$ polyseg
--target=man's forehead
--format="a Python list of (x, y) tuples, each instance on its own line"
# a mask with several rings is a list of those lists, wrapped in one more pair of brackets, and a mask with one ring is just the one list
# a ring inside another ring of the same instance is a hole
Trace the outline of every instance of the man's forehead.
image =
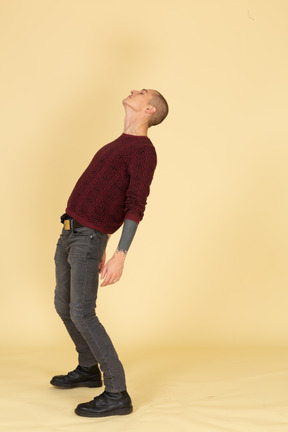
[(147, 92), (145, 93), (153, 95), (157, 94), (157, 91), (156, 91), (152, 89), (142, 89), (142, 91)]

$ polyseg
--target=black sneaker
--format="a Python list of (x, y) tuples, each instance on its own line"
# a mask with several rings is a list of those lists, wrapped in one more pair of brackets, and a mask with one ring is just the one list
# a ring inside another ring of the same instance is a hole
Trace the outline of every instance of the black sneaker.
[(78, 415), (88, 417), (101, 417), (117, 415), (124, 415), (132, 413), (133, 409), (131, 399), (127, 391), (123, 391), (118, 393), (113, 393), (105, 391), (103, 393), (96, 397), (90, 402), (84, 403), (79, 404), (75, 410), (75, 413)]
[(78, 365), (76, 369), (70, 372), (66, 375), (62, 375), (54, 376), (50, 382), (53, 385), (57, 387), (68, 389), (79, 387), (93, 387), (93, 388), (102, 386), (102, 378), (101, 373), (99, 369), (98, 364), (91, 367), (83, 367)]

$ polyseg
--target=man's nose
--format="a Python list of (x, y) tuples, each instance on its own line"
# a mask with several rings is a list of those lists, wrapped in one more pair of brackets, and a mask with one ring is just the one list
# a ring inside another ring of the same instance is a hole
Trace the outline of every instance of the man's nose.
[(131, 94), (133, 95), (138, 92), (136, 91), (138, 90), (131, 90)]

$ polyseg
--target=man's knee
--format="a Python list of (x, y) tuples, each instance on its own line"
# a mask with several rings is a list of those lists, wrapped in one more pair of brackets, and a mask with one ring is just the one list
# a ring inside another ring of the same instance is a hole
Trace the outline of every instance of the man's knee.
[(61, 318), (70, 318), (70, 310), (69, 305), (62, 301), (58, 298), (55, 296), (54, 300), (54, 304), (56, 311)]
[(95, 309), (91, 309), (77, 306), (79, 307), (71, 307), (70, 311), (70, 315), (71, 319), (74, 324), (79, 330), (88, 325), (91, 320), (97, 319), (96, 315), (95, 314)]

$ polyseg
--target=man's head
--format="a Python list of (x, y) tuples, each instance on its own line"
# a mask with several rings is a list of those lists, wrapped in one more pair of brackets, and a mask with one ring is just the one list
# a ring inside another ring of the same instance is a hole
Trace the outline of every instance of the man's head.
[(132, 90), (129, 96), (123, 100), (123, 104), (126, 109), (129, 109), (135, 113), (138, 113), (148, 120), (148, 127), (156, 125), (160, 123), (165, 119), (167, 115), (169, 110), (167, 102), (165, 99), (158, 91), (150, 89), (143, 89), (139, 91), (137, 90)]

